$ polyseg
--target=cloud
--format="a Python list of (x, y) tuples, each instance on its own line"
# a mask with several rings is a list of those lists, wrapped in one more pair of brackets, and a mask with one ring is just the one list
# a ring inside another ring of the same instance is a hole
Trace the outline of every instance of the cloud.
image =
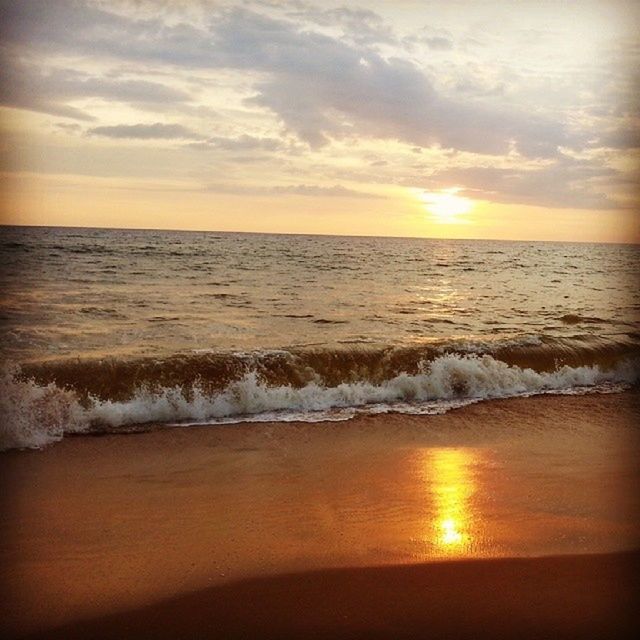
[(311, 5), (307, 5), (302, 9), (288, 12), (288, 16), (299, 19), (321, 26), (334, 29), (340, 28), (343, 35), (347, 37), (353, 42), (363, 45), (392, 44), (398, 41), (390, 26), (378, 14), (371, 10), (358, 7), (341, 7), (329, 9), (320, 9)]
[(621, 150), (629, 150), (640, 149), (640, 123), (632, 122), (606, 130), (599, 134), (590, 146), (596, 148), (607, 148)]
[(275, 112), (288, 128), (312, 146), (321, 146), (330, 138), (357, 135), (394, 139), (420, 146), (438, 146), (488, 154), (506, 153), (512, 144), (529, 156), (551, 156), (559, 145), (568, 143), (564, 124), (538, 116), (507, 110), (468, 100), (457, 102), (438, 94), (424, 74), (410, 61), (398, 58), (384, 58), (370, 49), (355, 47), (325, 35), (296, 29), (292, 25), (251, 12), (235, 10), (227, 13), (222, 21), (216, 42), (217, 53), (230, 67), (255, 69), (269, 73), (267, 79), (256, 84), (257, 95), (249, 101)]
[[(0, 0), (5, 59), (0, 94), (0, 104), (92, 123), (89, 134), (117, 139), (178, 140), (179, 151), (200, 167), (219, 159), (215, 154), (199, 156), (188, 149), (207, 149), (224, 156), (225, 170), (249, 161), (263, 162), (282, 185), (270, 188), (216, 185), (222, 191), (248, 194), (374, 197), (364, 191), (294, 183), (313, 175), (312, 181), (355, 180), (415, 184), (432, 189), (463, 185), (469, 195), (505, 202), (593, 208), (619, 206), (614, 196), (606, 194), (624, 179), (601, 159), (638, 147), (636, 86), (629, 71), (638, 57), (638, 44), (618, 43), (616, 51), (621, 61), (610, 75), (604, 63), (568, 55), (565, 62), (554, 59), (553, 40), (531, 30), (528, 44), (520, 40), (525, 34), (484, 35), (478, 29), (454, 33), (435, 26), (423, 26), (401, 39), (380, 14), (352, 5), (331, 8), (307, 2), (249, 2), (120, 0), (117, 4), (103, 0)], [(94, 97), (145, 112), (115, 126), (95, 121)], [(543, 41), (540, 60), (512, 61), (509, 54)], [(518, 162), (516, 152), (525, 158), (517, 169), (496, 168), (489, 157), (470, 158), (469, 154), (500, 157), (502, 165)], [(473, 35), (486, 41), (472, 53), (462, 45)], [(568, 156), (575, 150), (593, 152), (594, 160), (577, 160)], [(355, 171), (347, 178), (348, 167), (360, 159), (372, 169)], [(400, 141), (386, 157), (377, 141)], [(447, 170), (426, 164), (434, 157), (446, 158)], [(407, 178), (420, 159), (424, 174)], [(423, 152), (431, 146), (446, 149), (446, 154)], [(182, 116), (175, 124), (138, 124), (158, 120), (175, 121)], [(544, 166), (531, 167), (527, 159), (545, 160)]]
[(72, 70), (26, 63), (19, 60), (8, 59), (4, 61), (2, 84), (0, 82), (0, 104), (5, 106), (24, 109), (66, 117), (78, 120), (91, 121), (95, 118), (87, 112), (67, 104), (69, 100), (96, 97), (111, 101), (148, 104), (182, 103), (191, 99), (186, 92), (154, 82), (142, 80), (122, 79), (92, 75)]
[(424, 39), (424, 43), (431, 49), (436, 50), (449, 50), (453, 49), (453, 43), (450, 39), (443, 37), (436, 36), (434, 37), (429, 37)]
[[(413, 145), (442, 147), (487, 154), (504, 154), (514, 145), (525, 156), (553, 157), (559, 145), (572, 144), (563, 122), (471, 99), (457, 100), (441, 95), (417, 65), (405, 58), (381, 56), (373, 45), (373, 24), (380, 33), (381, 20), (368, 10), (338, 9), (318, 14), (317, 19), (339, 19), (353, 30), (359, 25), (369, 25), (369, 38), (351, 41), (321, 33), (290, 20), (277, 19), (258, 12), (237, 7), (221, 9), (204, 28), (185, 23), (166, 23), (158, 18), (140, 18), (112, 13), (84, 4), (27, 0), (9, 5), (11, 29), (30, 33), (35, 47), (61, 52), (173, 65), (182, 69), (229, 69), (257, 73), (263, 78), (255, 83), (255, 95), (248, 102), (272, 111), (289, 130), (315, 148), (327, 143), (329, 139), (360, 136), (399, 140)], [(90, 82), (85, 91), (96, 91)]]
[(426, 25), (416, 32), (412, 34), (405, 36), (402, 41), (404, 45), (412, 48), (416, 45), (424, 45), (429, 49), (435, 51), (451, 51), (454, 47), (454, 40), (452, 34), (446, 29)]
[(366, 198), (375, 199), (384, 198), (384, 196), (351, 189), (345, 187), (341, 185), (323, 186), (304, 184), (272, 186), (268, 187), (244, 185), (218, 184), (208, 184), (207, 190), (220, 193), (225, 193), (237, 195), (264, 196), (292, 195), (318, 197)]
[(103, 126), (95, 127), (88, 130), (88, 135), (94, 135), (117, 139), (137, 139), (142, 140), (161, 139), (165, 140), (184, 139), (198, 139), (202, 137), (198, 134), (183, 126), (178, 124), (171, 124), (156, 123), (152, 124), (139, 124), (127, 125)]
[[(10, 0), (0, 0), (0, 9), (4, 18), (2, 32), (3, 41), (22, 51), (25, 47), (50, 54), (80, 54), (94, 58), (105, 57), (130, 61), (153, 61), (179, 65), (185, 67), (206, 67), (212, 52), (210, 33), (183, 22), (169, 25), (160, 18), (136, 18), (135, 11), (130, 15), (105, 10), (89, 0), (23, 0), (17, 3)], [(131, 3), (130, 7), (135, 10), (135, 3)]]
[(57, 122), (53, 126), (58, 130), (70, 134), (82, 134), (82, 126), (76, 123)]
[(297, 185), (272, 187), (273, 192), (276, 193), (297, 195), (312, 196), (316, 197), (321, 196), (360, 198), (372, 198), (377, 199), (383, 197), (378, 195), (364, 192), (347, 188), (340, 185), (336, 185), (328, 187), (304, 184)]
[(81, 110), (64, 103), (65, 96), (61, 96), (56, 86), (51, 87), (47, 80), (47, 76), (40, 74), (40, 78), (31, 73), (32, 69), (24, 65), (10, 60), (3, 56), (0, 60), (3, 66), (3, 77), (0, 83), (0, 105), (7, 107), (22, 109), (83, 121), (90, 121), (94, 120), (93, 116)]
[(454, 187), (461, 187), (460, 193), (469, 197), (497, 202), (539, 205), (560, 208), (608, 209), (622, 206), (617, 201), (599, 190), (598, 186), (604, 179), (607, 183), (620, 174), (613, 169), (602, 166), (592, 161), (579, 160), (563, 155), (558, 160), (543, 167), (523, 169), (514, 168), (480, 167), (451, 168), (435, 172), (421, 183), (422, 187), (433, 190)]
[(218, 149), (228, 151), (264, 151), (271, 152), (279, 150), (285, 146), (281, 139), (269, 137), (257, 137), (244, 134), (236, 138), (230, 137), (212, 137), (199, 142), (189, 143), (189, 147), (200, 149)]

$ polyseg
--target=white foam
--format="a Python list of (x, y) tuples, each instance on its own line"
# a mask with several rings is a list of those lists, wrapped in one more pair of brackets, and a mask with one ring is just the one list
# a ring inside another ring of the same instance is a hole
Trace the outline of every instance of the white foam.
[(8, 367), (0, 372), (0, 451), (15, 448), (39, 448), (61, 439), (65, 433), (86, 431), (86, 417), (74, 394), (59, 388), (53, 384), (43, 386), (30, 381), (19, 381), (17, 377), (19, 370), (14, 367)]
[(178, 387), (153, 391), (138, 389), (127, 401), (109, 401), (92, 398), (82, 404), (74, 394), (52, 385), (41, 386), (31, 381), (18, 380), (16, 371), (6, 371), (2, 377), (0, 450), (15, 448), (38, 448), (60, 439), (67, 433), (85, 432), (97, 427), (101, 430), (151, 422), (160, 423), (209, 424), (223, 422), (304, 420), (309, 421), (343, 420), (364, 412), (439, 413), (480, 400), (547, 393), (605, 390), (611, 385), (634, 383), (638, 378), (638, 366), (628, 361), (611, 370), (604, 371), (597, 366), (570, 367), (564, 366), (552, 372), (543, 373), (508, 365), (488, 355), (446, 354), (424, 365), (422, 373), (415, 375), (402, 374), (380, 384), (359, 382), (327, 387), (314, 382), (300, 388), (288, 386), (266, 386), (254, 372), (219, 392), (211, 395), (196, 386), (186, 394)]

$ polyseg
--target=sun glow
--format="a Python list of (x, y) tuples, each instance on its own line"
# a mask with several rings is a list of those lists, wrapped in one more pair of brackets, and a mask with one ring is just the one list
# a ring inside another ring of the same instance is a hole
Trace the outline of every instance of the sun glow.
[(442, 224), (450, 224), (464, 221), (459, 217), (470, 212), (473, 208), (474, 204), (472, 200), (455, 194), (461, 190), (457, 187), (437, 192), (421, 192), (419, 196), (421, 200), (425, 203), (425, 207), (435, 221)]

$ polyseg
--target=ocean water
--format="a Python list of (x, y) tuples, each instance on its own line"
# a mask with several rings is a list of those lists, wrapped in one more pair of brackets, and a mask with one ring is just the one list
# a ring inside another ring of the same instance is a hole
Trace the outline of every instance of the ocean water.
[(637, 381), (640, 350), (640, 295), (636, 280), (640, 265), (640, 247), (628, 245), (337, 237), (198, 232), (2, 227), (0, 233), (0, 261), (2, 386), (0, 448), (41, 447), (73, 432), (127, 430), (151, 423), (194, 424), (252, 420), (342, 420), (363, 412), (439, 413), (471, 402), (518, 395), (615, 391)]

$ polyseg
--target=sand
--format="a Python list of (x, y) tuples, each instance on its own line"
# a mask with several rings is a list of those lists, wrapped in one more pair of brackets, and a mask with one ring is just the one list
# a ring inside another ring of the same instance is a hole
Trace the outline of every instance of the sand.
[(35, 637), (67, 639), (78, 638), (350, 638), (615, 638), (634, 637), (638, 621), (639, 553), (524, 559), (444, 562), (415, 566), (327, 570), (248, 580), (197, 592), (130, 611), (70, 625)]
[(0, 458), (5, 485), (0, 560), (2, 575), (2, 630), (6, 638), (41, 632), (42, 637), (143, 637), (222, 637), (424, 637), (428, 627), (434, 637), (498, 637), (517, 632), (522, 637), (603, 637), (617, 636), (631, 624), (640, 522), (637, 421), (640, 405), (637, 393), (574, 397), (543, 397), (482, 403), (440, 416), (370, 416), (333, 424), (262, 424), (157, 430), (142, 434), (70, 438), (42, 451), (7, 453)]

